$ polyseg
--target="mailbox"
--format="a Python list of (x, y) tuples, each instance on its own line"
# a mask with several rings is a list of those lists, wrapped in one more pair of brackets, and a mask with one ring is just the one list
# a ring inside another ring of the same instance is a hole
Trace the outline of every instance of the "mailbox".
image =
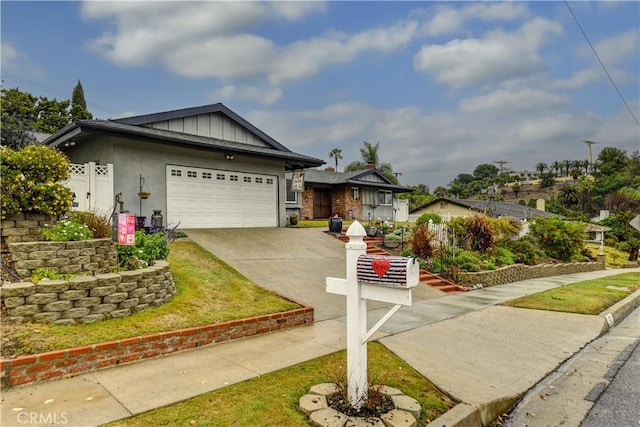
[(419, 264), (415, 258), (363, 254), (358, 257), (357, 268), (357, 278), (358, 282), (363, 283), (403, 288), (409, 288), (417, 286), (419, 282)]

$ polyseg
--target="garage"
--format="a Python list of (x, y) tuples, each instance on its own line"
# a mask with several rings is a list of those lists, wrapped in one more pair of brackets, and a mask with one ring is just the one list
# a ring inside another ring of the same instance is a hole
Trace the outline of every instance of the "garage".
[(167, 221), (169, 225), (180, 223), (180, 228), (222, 228), (245, 227), (278, 227), (278, 185), (276, 176), (242, 172), (172, 165), (166, 165), (167, 212)]

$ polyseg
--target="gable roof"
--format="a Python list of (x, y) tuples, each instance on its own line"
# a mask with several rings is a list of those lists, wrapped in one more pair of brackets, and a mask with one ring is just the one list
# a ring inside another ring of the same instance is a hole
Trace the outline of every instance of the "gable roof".
[[(45, 140), (43, 144), (55, 147), (63, 147), (66, 142), (97, 134), (105, 134), (118, 136), (126, 138), (207, 150), (263, 158), (282, 160), (288, 170), (316, 167), (326, 163), (322, 160), (291, 151), (220, 103), (208, 106), (197, 107), (107, 121), (103, 120), (79, 120), (67, 126)], [(221, 139), (149, 127), (143, 125), (173, 118), (177, 118), (203, 114), (220, 111), (246, 128), (267, 143), (265, 147)]]
[(192, 107), (142, 115), (134, 116), (111, 120), (112, 122), (138, 126), (143, 126), (158, 122), (213, 113), (219, 113), (228, 117), (238, 123), (273, 147), (283, 151), (290, 151), (290, 150), (239, 115), (221, 103), (217, 103), (196, 107)]
[(502, 202), (485, 200), (457, 199), (441, 197), (412, 210), (411, 213), (417, 212), (440, 202), (445, 202), (471, 210), (480, 213), (486, 213), (491, 209), (495, 208), (494, 215), (501, 217), (508, 217), (521, 219), (528, 218), (548, 218), (559, 217), (559, 215), (548, 212), (535, 209), (515, 203)]
[[(368, 169), (351, 172), (337, 172), (315, 169), (309, 169), (305, 170), (304, 179), (306, 183), (314, 184), (337, 185), (345, 184), (388, 189), (397, 192), (409, 192), (413, 191), (411, 188), (395, 184), (390, 180), (376, 168)], [(372, 181), (362, 179), (371, 175), (375, 175), (381, 181)]]

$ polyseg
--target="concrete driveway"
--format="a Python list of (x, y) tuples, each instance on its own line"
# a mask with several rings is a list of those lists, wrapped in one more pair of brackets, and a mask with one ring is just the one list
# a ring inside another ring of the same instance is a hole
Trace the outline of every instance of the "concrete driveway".
[[(346, 313), (345, 296), (330, 294), (325, 291), (325, 277), (335, 277), (342, 278), (346, 276), (345, 244), (325, 232), (320, 228), (238, 228), (236, 229), (191, 229), (186, 232), (191, 240), (211, 252), (258, 285), (315, 308), (315, 321), (341, 317)], [(425, 285), (421, 285), (413, 290), (413, 300), (420, 300), (438, 297), (445, 294)], [(380, 303), (369, 302), (369, 309), (381, 307)]]

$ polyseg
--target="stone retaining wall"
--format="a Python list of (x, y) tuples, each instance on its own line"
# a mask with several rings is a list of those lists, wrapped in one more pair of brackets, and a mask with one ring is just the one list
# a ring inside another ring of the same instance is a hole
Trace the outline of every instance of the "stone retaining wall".
[(11, 320), (16, 321), (30, 321), (40, 323), (71, 324), (78, 322), (89, 323), (110, 318), (127, 316), (153, 306), (158, 306), (168, 301), (176, 292), (175, 286), (168, 262), (158, 261), (152, 266), (144, 269), (102, 274), (94, 276), (79, 276), (66, 280), (41, 280), (37, 285), (29, 282), (5, 283), (0, 289), (0, 296)]
[(493, 286), (535, 278), (549, 277), (561, 275), (592, 271), (602, 270), (606, 269), (604, 259), (592, 262), (549, 264), (542, 264), (530, 266), (522, 264), (518, 264), (504, 267), (494, 270), (470, 273), (461, 273), (457, 283), (462, 286), (469, 287), (479, 284), (486, 286)]
[(104, 238), (81, 241), (56, 242), (44, 241), (33, 241), (8, 244), (9, 249), (16, 273), (24, 279), (31, 277), (33, 271), (38, 268), (47, 269), (62, 274), (87, 274), (91, 275), (107, 273), (117, 270), (118, 264), (118, 259), (116, 247), (111, 239)]
[(28, 355), (0, 361), (1, 388), (54, 379), (66, 378), (86, 372), (153, 357), (165, 355), (174, 352), (249, 336), (291, 328), (313, 322), (314, 312), (313, 308), (307, 306), (293, 310), (210, 325), (160, 333), (69, 349), (59, 350), (33, 355)]
[(42, 214), (22, 213), (0, 220), (0, 234), (2, 241), (8, 243), (27, 242), (31, 242), (43, 240), (41, 233), (40, 235), (41, 230), (47, 226), (55, 225), (57, 221), (55, 217), (47, 216)]

